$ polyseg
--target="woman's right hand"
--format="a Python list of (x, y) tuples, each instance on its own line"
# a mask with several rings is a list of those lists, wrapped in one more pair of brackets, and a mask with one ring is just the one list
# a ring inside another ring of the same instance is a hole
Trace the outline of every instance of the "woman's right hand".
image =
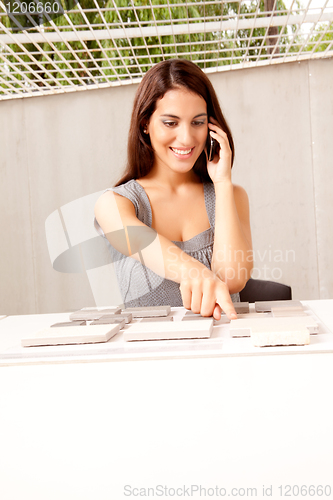
[(195, 313), (199, 313), (203, 316), (212, 316), (217, 320), (219, 320), (221, 316), (221, 309), (223, 310), (229, 319), (236, 319), (237, 315), (230, 296), (229, 290), (227, 285), (217, 277), (214, 273), (210, 271), (211, 275), (207, 277), (201, 277), (192, 279), (188, 278), (182, 279), (180, 283), (180, 290), (183, 302), (183, 306), (187, 309), (191, 310)]

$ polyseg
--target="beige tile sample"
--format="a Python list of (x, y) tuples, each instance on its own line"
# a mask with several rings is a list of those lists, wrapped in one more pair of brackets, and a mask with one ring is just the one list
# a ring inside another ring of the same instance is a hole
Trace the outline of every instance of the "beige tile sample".
[[(273, 307), (272, 306), (271, 311), (273, 317), (294, 317), (307, 316), (307, 313), (303, 310), (296, 310), (293, 308), (288, 309), (277, 307)], [(266, 314), (264, 313), (258, 313), (261, 314)]]
[(125, 319), (113, 318), (102, 318), (99, 320), (93, 321), (89, 324), (92, 326), (99, 325), (105, 325), (118, 324), (120, 329), (124, 328), (125, 324)]
[(270, 330), (272, 327), (277, 329), (279, 328), (294, 327), (296, 326), (301, 328), (306, 327), (309, 331), (310, 334), (314, 334), (318, 333), (319, 329), (318, 323), (310, 316), (301, 316), (299, 317), (282, 317), (276, 318), (270, 317), (243, 319), (239, 319), (231, 320), (230, 327), (230, 335), (233, 337), (247, 337), (251, 336), (251, 329), (257, 328)]
[(93, 311), (104, 312), (117, 313), (121, 310), (121, 306), (102, 306), (100, 307), (85, 307), (80, 310), (83, 311)]
[(114, 318), (117, 319), (124, 319), (126, 324), (131, 322), (133, 318), (132, 314), (131, 313), (127, 313), (121, 312), (122, 313), (114, 314)]
[(310, 334), (308, 329), (304, 326), (291, 325), (279, 326), (272, 325), (271, 328), (262, 328), (256, 327), (252, 329), (251, 336), (251, 340), (254, 346), (261, 347), (267, 346), (292, 345), (306, 345), (310, 344)]
[(208, 319), (200, 321), (184, 321), (186, 322), (179, 321), (156, 323), (144, 323), (140, 322), (135, 324), (131, 324), (124, 332), (124, 341), (152, 340), (186, 339), (203, 338), (209, 338), (213, 329), (213, 319)]
[(261, 319), (265, 317), (271, 317), (271, 313), (265, 312), (260, 313), (256, 312), (251, 312), (246, 314), (238, 313), (237, 315), (237, 319)]
[(303, 306), (301, 302), (297, 300), (282, 300), (280, 301), (263, 301), (255, 302), (255, 311), (258, 312), (271, 312), (271, 307), (289, 310), (299, 311), (303, 311), (304, 310)]
[(171, 310), (171, 306), (154, 306), (150, 307), (132, 307), (123, 309), (123, 312), (132, 314), (133, 318), (156, 317), (161, 316), (161, 317), (170, 315)]
[(21, 339), (21, 344), (23, 347), (74, 344), (97, 343), (102, 342), (106, 342), (112, 338), (115, 334), (119, 332), (119, 324), (113, 324), (115, 325), (85, 326), (76, 326), (64, 328), (60, 327), (46, 328)]
[(253, 325), (246, 322), (242, 323), (241, 320), (237, 320), (232, 320), (231, 319), (229, 328), (230, 336), (233, 337), (250, 337), (251, 335), (251, 330)]

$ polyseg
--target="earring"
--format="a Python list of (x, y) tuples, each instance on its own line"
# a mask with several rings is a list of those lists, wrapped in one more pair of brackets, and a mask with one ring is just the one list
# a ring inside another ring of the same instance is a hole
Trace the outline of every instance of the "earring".
[(148, 129), (146, 128), (143, 130), (145, 134), (148, 134)]

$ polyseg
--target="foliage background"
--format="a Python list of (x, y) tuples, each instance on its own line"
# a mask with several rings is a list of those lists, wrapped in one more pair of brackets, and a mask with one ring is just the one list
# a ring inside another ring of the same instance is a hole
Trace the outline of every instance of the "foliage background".
[[(271, 57), (266, 28), (240, 29), (235, 33), (226, 31), (162, 36), (154, 36), (142, 38), (96, 40), (33, 44), (25, 44), (24, 49), (15, 43), (1, 48), (0, 66), (4, 69), (0, 87), (8, 87), (5, 82), (11, 82), (11, 88), (20, 86), (23, 78), (29, 87), (29, 81), (40, 87), (102, 83), (142, 76), (152, 64), (171, 57), (178, 57), (190, 59), (204, 69), (227, 65), (232, 65), (251, 60), (264, 60)], [(45, 23), (44, 31), (54, 31), (52, 23), (66, 31), (89, 29), (89, 23), (94, 30), (105, 29), (107, 24), (110, 30), (118, 28), (178, 24), (186, 19), (191, 23), (202, 22), (202, 17), (209, 21), (219, 21), (223, 15), (235, 20), (239, 15), (250, 17), (258, 16), (266, 10), (264, 0), (257, 2), (223, 2), (213, 3), (208, 1), (194, 0), (189, 5), (176, 3), (177, 0), (82, 0), (71, 12)], [(303, 33), (299, 31), (297, 25), (289, 25), (289, 28), (277, 27), (277, 45), (274, 49), (275, 54), (294, 53), (308, 51), (323, 52), (333, 39), (333, 23), (327, 33), (322, 37), (322, 26), (318, 26), (306, 43)], [(277, 0), (274, 15), (285, 15), (287, 8), (282, 0)], [(10, 30), (10, 19), (2, 12), (1, 23)], [(65, 0), (60, 0), (66, 10)]]

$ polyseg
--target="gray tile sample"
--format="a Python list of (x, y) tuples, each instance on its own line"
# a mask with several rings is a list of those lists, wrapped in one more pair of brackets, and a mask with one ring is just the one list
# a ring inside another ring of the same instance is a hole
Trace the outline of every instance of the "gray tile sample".
[(220, 320), (216, 320), (213, 316), (209, 317), (205, 317), (198, 314), (187, 315), (185, 314), (182, 318), (181, 322), (182, 321), (190, 321), (190, 320), (194, 321), (210, 319), (213, 319), (213, 325), (216, 326), (230, 323), (230, 319), (224, 314), (221, 314), (221, 316)]
[(249, 302), (234, 302), (233, 305), (235, 309), (237, 314), (244, 314), (249, 313)]
[(152, 317), (142, 318), (140, 322), (142, 323), (147, 322), (161, 322), (172, 321), (174, 320), (173, 316), (169, 315), (171, 316)]
[(90, 323), (90, 326), (100, 325), (115, 324), (119, 324), (120, 329), (124, 328), (125, 324), (125, 319), (121, 319), (107, 318), (101, 318), (100, 320), (94, 321)]
[(133, 318), (132, 314), (130, 313), (126, 313), (122, 312), (117, 314), (116, 315), (115, 313), (114, 318), (119, 319), (124, 319), (126, 324), (131, 322)]
[(136, 307), (123, 309), (123, 312), (132, 314), (133, 318), (155, 317), (162, 316), (167, 316), (169, 315), (171, 311), (171, 307), (169, 306), (153, 306), (151, 307)]
[[(237, 314), (245, 314), (249, 313), (249, 302), (234, 302), (233, 305)], [(192, 311), (188, 311), (184, 314), (187, 316), (197, 316), (201, 315), (199, 313), (195, 313)], [(221, 314), (224, 315), (225, 315), (225, 313), (222, 309)]]
[(205, 317), (201, 315), (187, 315), (185, 314), (182, 318), (181, 322), (182, 321), (196, 321), (200, 320), (213, 319), (213, 317)]
[(69, 327), (78, 326), (82, 326), (86, 325), (86, 321), (72, 321), (70, 322), (57, 323), (52, 325), (51, 324), (51, 328), (56, 327)]
[[(114, 313), (109, 311), (109, 310), (102, 311), (92, 310), (83, 310), (85, 311), (80, 310), (72, 313), (69, 315), (69, 319), (74, 321), (75, 320), (83, 320), (90, 321), (97, 320), (103, 317), (109, 317), (114, 315)], [(120, 311), (120, 308), (116, 308), (117, 313), (121, 312)]]

